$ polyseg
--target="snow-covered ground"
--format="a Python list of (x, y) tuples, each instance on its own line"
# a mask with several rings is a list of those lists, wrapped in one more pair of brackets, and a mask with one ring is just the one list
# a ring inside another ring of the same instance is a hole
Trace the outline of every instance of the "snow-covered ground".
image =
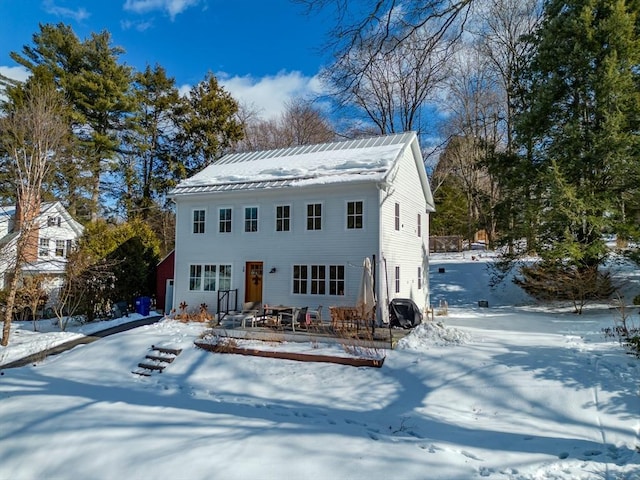
[[(431, 264), (432, 299), (437, 311), (440, 300), (448, 302), (448, 316), (436, 316), (436, 322), (420, 326), (387, 353), (381, 369), (209, 353), (192, 345), (204, 332), (204, 325), (166, 321), (107, 337), (26, 367), (2, 370), (0, 384), (0, 479), (114, 479), (118, 478), (233, 479), (598, 479), (640, 479), (640, 361), (622, 351), (617, 342), (602, 335), (602, 328), (612, 326), (617, 314), (609, 305), (591, 305), (582, 316), (572, 315), (570, 307), (538, 305), (509, 283), (492, 290), (488, 286), (487, 256), (434, 255)], [(45, 337), (49, 346), (60, 333), (31, 333), (32, 324), (16, 325), (10, 347), (0, 347), (0, 364), (26, 354)], [(131, 373), (153, 345), (184, 349), (174, 362), (162, 373), (143, 378)], [(300, 345), (286, 344), (277, 348), (339, 354), (340, 347), (309, 343)], [(627, 271), (628, 289), (640, 291), (634, 270)], [(478, 300), (487, 300), (489, 308), (478, 308)]]

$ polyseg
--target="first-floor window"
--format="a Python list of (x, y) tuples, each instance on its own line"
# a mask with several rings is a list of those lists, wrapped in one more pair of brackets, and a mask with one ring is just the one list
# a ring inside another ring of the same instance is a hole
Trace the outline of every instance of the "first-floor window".
[(329, 295), (344, 295), (345, 278), (344, 273), (344, 265), (331, 265), (329, 268)]
[(202, 265), (191, 265), (190, 267), (189, 290), (201, 290), (202, 274)]
[(56, 240), (55, 243), (55, 256), (58, 257), (65, 257), (66, 244), (65, 240)]
[(326, 267), (323, 265), (311, 265), (311, 294), (324, 295), (326, 290)]
[(307, 277), (308, 267), (305, 265), (293, 265), (293, 294), (307, 294)]
[(422, 268), (420, 267), (418, 267), (418, 272), (417, 270), (418, 276), (418, 289), (422, 289)]
[(49, 256), (49, 239), (47, 238), (40, 238), (39, 241), (39, 256), (46, 257), (44, 256)]
[(231, 290), (231, 265), (219, 265), (219, 290)]
[(229, 290), (231, 286), (231, 265), (217, 264), (211, 264), (199, 265), (195, 264), (190, 266), (189, 281), (189, 290), (194, 291), (206, 291)]
[(400, 292), (400, 268), (401, 267), (397, 266), (395, 268), (395, 292), (398, 293)]
[(215, 291), (216, 287), (217, 265), (204, 265), (204, 274), (203, 289), (206, 291)]

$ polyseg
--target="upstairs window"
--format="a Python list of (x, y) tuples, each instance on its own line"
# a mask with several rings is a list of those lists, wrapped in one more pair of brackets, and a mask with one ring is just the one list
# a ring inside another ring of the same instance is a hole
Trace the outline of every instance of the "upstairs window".
[(47, 226), (50, 227), (55, 226), (60, 227), (61, 225), (61, 217), (49, 216), (47, 218)]
[(422, 236), (422, 229), (421, 218), (421, 214), (417, 214), (417, 236), (420, 237)]
[(417, 270), (418, 278), (418, 289), (422, 289), (422, 268), (420, 267), (419, 266)]
[(322, 224), (322, 206), (319, 202), (315, 204), (307, 204), (307, 230), (321, 230)]
[(395, 230), (398, 231), (400, 230), (400, 205), (399, 203), (395, 203)]
[(231, 208), (221, 208), (219, 211), (219, 233), (230, 233), (232, 230), (232, 212)]
[(258, 207), (245, 207), (245, 225), (244, 232), (258, 232)]
[(276, 231), (290, 231), (290, 205), (284, 205), (282, 206), (276, 206)]
[(401, 267), (397, 266), (395, 268), (395, 293), (400, 293), (400, 268)]
[(197, 234), (201, 234), (205, 232), (205, 210), (193, 210), (193, 233)]
[(360, 201), (347, 202), (347, 229), (363, 229), (363, 203), (364, 202)]

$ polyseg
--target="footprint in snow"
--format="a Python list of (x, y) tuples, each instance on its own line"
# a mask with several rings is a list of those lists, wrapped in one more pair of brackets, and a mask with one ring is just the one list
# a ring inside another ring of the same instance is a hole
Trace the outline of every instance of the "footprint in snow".
[(481, 458), (470, 452), (462, 450), (464, 451), (459, 452), (466, 457), (472, 459), (472, 460), (483, 461)]

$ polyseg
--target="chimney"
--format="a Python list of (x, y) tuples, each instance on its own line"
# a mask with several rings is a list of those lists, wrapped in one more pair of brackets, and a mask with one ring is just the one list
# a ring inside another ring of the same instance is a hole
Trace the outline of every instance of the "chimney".
[(38, 194), (33, 195), (27, 194), (26, 199), (19, 194), (15, 208), (14, 226), (13, 231), (18, 232), (28, 229), (27, 236), (24, 240), (23, 259), (26, 262), (36, 262), (38, 254), (39, 232), (39, 222), (36, 220), (40, 212), (40, 206), (41, 200)]

